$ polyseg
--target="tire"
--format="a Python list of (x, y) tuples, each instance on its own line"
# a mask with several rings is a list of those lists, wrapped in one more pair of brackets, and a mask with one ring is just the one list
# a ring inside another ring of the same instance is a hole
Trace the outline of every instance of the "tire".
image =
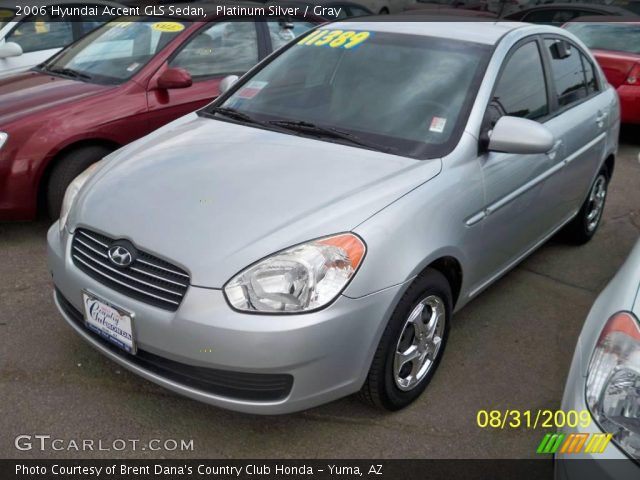
[(80, 148), (70, 151), (59, 158), (51, 171), (46, 188), (46, 210), (50, 218), (53, 220), (58, 219), (65, 192), (69, 184), (81, 173), (92, 164), (100, 160), (112, 151), (104, 146), (95, 145)]
[(608, 170), (604, 166), (599, 172), (596, 178), (590, 188), (588, 195), (575, 218), (563, 229), (562, 235), (565, 240), (571, 243), (579, 245), (587, 243), (595, 234), (601, 222), (603, 212), (605, 207), (608, 190), (609, 179)]
[(384, 7), (380, 10), (379, 14), (382, 15), (387, 15), (391, 13), (387, 7)]
[[(386, 327), (376, 351), (366, 380), (360, 392), (360, 398), (367, 403), (391, 411), (395, 411), (406, 407), (420, 396), (433, 377), (443, 355), (448, 337), (450, 320), (452, 313), (452, 295), (450, 286), (446, 278), (438, 271), (428, 268), (413, 283), (404, 294), (395, 309)], [(410, 369), (412, 374), (420, 364), (420, 357), (399, 367), (403, 363), (396, 360), (396, 352), (409, 352), (415, 343), (420, 344), (415, 324), (411, 325), (410, 318), (423, 305), (422, 312), (417, 321), (422, 323), (428, 338), (429, 322), (425, 325), (423, 316), (433, 320), (434, 314), (441, 313), (440, 320), (435, 320), (435, 325), (433, 338), (439, 337), (438, 346), (430, 345), (431, 353), (425, 358), (432, 358), (425, 372), (426, 361), (415, 375), (407, 374)]]

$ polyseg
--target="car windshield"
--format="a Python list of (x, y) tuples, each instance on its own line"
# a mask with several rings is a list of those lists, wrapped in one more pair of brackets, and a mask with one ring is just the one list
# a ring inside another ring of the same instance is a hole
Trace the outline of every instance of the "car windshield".
[(635, 24), (625, 23), (573, 23), (566, 26), (569, 31), (573, 33), (583, 41), (588, 48), (597, 49), (608, 50), (640, 54), (640, 23)]
[(122, 83), (134, 75), (172, 40), (186, 28), (189, 22), (147, 17), (121, 17), (104, 25), (86, 36), (46, 62), (40, 68), (50, 72), (98, 83)]
[[(456, 142), (472, 104), (491, 49), (487, 45), (423, 36), (378, 32), (317, 30), (295, 43), (251, 77), (244, 80), (224, 103), (210, 106), (204, 111), (215, 115), (216, 108), (233, 109), (237, 120), (240, 113), (259, 121), (263, 127), (269, 124), (296, 130), (296, 134), (313, 136), (330, 141), (349, 141), (346, 136), (331, 138), (330, 134), (345, 133), (363, 146), (382, 147), (390, 153), (416, 158), (433, 158), (448, 153)], [(317, 127), (325, 129), (324, 136)]]
[(2, 28), (6, 23), (10, 22), (14, 18), (16, 13), (14, 10), (5, 8), (0, 8), (0, 28)]

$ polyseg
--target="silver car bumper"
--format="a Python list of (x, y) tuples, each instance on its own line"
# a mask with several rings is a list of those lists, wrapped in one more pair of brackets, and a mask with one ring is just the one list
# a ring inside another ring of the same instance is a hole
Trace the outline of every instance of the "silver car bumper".
[[(123, 295), (101, 284), (76, 268), (69, 257), (71, 237), (66, 231), (61, 234), (57, 223), (48, 231), (48, 261), (56, 291), (54, 295), (58, 309), (67, 322), (83, 339), (110, 359), (144, 378), (183, 395), (214, 405), (243, 412), (262, 414), (283, 414), (310, 408), (356, 392), (363, 384), (380, 337), (403, 286), (397, 286), (357, 299), (341, 296), (328, 308), (308, 314), (279, 316), (243, 314), (232, 310), (228, 305), (221, 290), (190, 287), (178, 310), (174, 312), (163, 310)], [(83, 290), (87, 290), (135, 314), (134, 327), (138, 355), (133, 356), (112, 346), (85, 328), (81, 315)], [(255, 389), (268, 391), (263, 400)]]

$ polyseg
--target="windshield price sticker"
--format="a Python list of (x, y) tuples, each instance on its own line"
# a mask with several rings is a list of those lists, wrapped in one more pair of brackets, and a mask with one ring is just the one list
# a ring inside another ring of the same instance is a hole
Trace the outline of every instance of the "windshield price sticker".
[(361, 44), (371, 37), (373, 33), (368, 31), (338, 30), (317, 30), (299, 41), (297, 44), (311, 46), (326, 46), (333, 48), (353, 49)]
[(182, 31), (186, 27), (182, 24), (177, 22), (157, 22), (152, 25), (151, 28), (157, 31), (168, 33), (173, 33)]

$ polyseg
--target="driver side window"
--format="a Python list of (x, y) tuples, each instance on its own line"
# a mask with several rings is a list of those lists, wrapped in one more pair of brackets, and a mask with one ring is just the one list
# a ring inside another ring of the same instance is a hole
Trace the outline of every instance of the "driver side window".
[(501, 116), (506, 115), (520, 117), (535, 120), (546, 116), (549, 112), (546, 84), (540, 53), (536, 41), (530, 41), (517, 49), (508, 59), (497, 83), (488, 112), (492, 126)]
[(169, 66), (173, 68), (182, 68), (188, 71), (194, 79), (245, 73), (258, 62), (258, 43), (255, 23), (251, 21), (243, 22), (233, 21), (235, 22), (220, 22), (202, 30), (189, 40), (178, 54), (170, 61)]

